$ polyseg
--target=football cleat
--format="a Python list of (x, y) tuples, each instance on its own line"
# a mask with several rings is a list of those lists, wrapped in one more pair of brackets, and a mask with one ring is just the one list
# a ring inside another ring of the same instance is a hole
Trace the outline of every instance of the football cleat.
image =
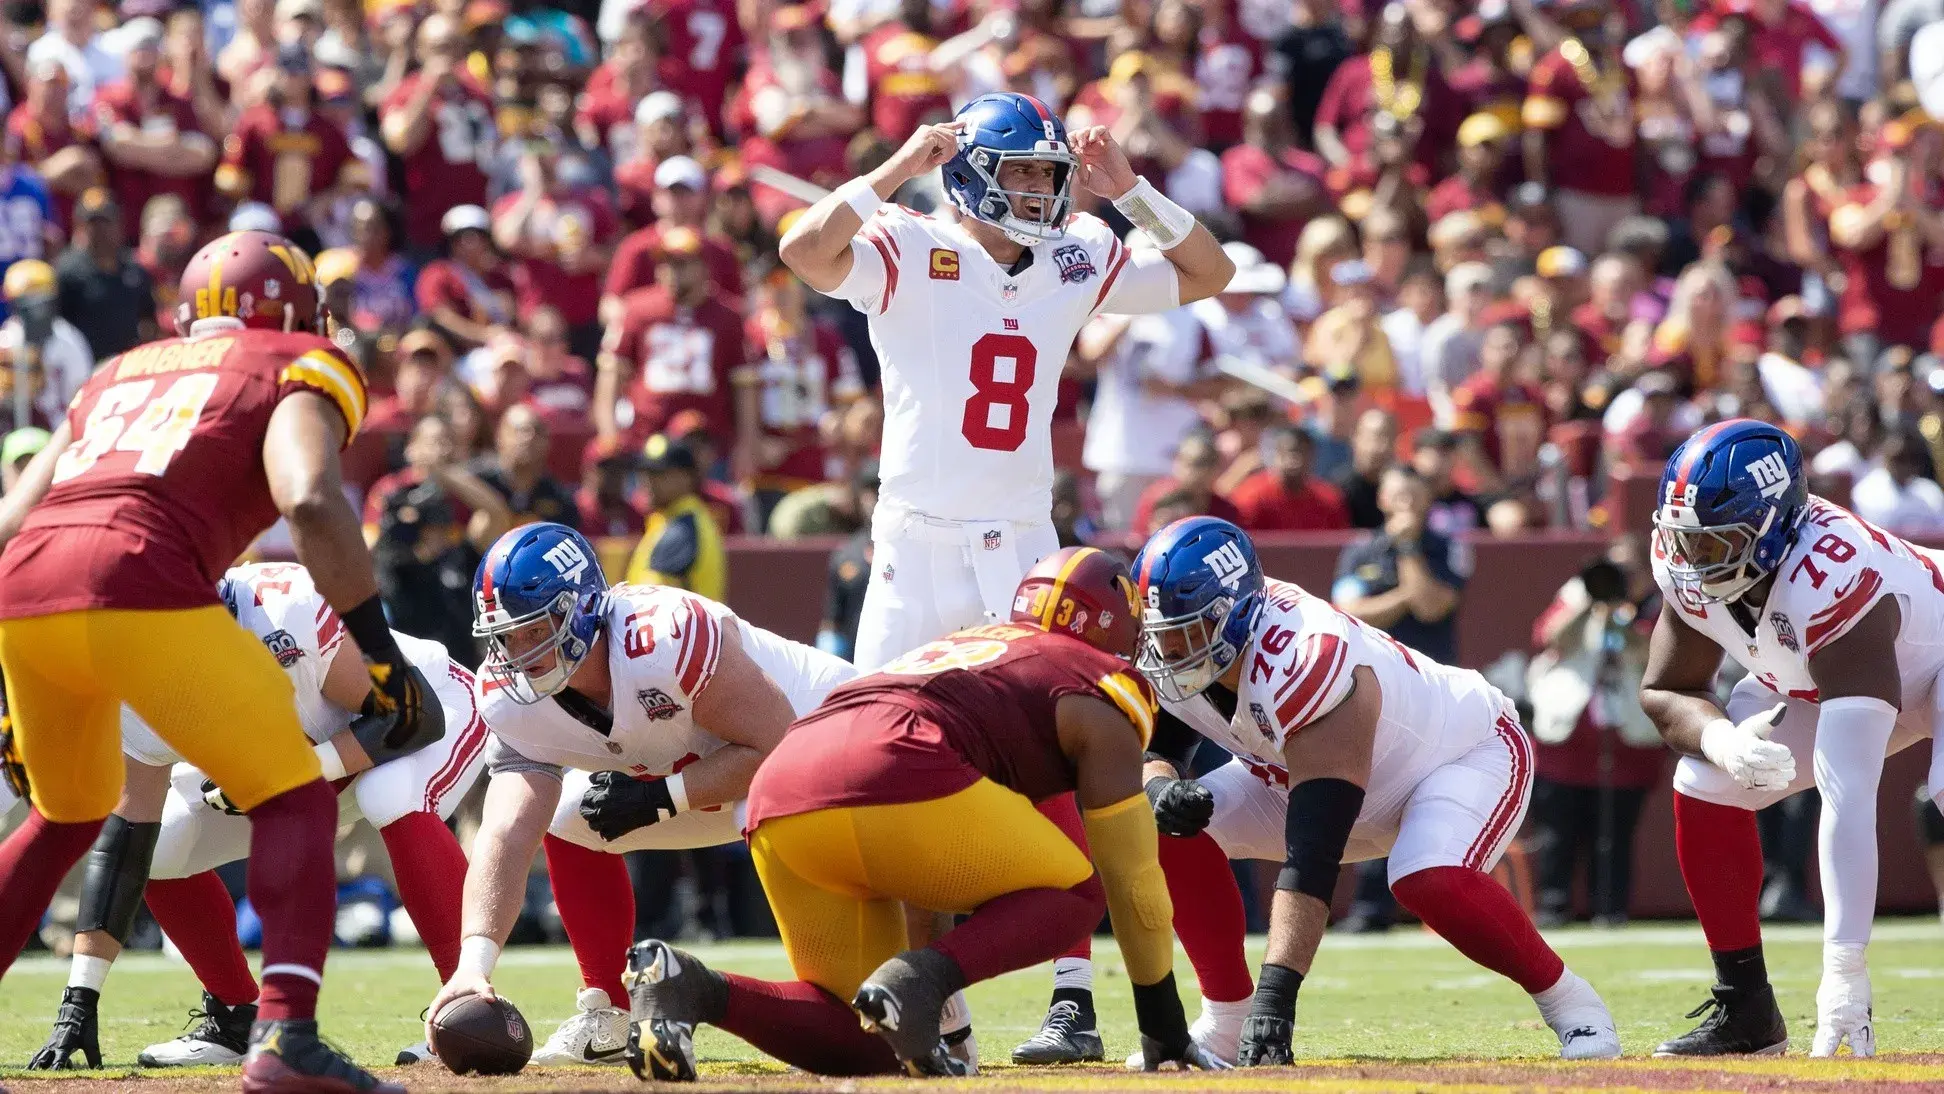
[(1062, 1000), (1052, 1004), (1036, 1034), (1013, 1049), (1012, 1062), (1022, 1065), (1051, 1065), (1100, 1061), (1104, 1059), (1104, 1045), (1094, 1023), (1084, 1022), (1080, 1006), (1071, 1000)]
[(585, 988), (576, 995), (576, 1013), (561, 1024), (530, 1059), (532, 1066), (600, 1065), (617, 1066), (624, 1064), (629, 1035), (630, 1019), (627, 1011), (614, 1007), (607, 993), (598, 988)]
[(1617, 1031), (1608, 1007), (1590, 983), (1569, 970), (1563, 975), (1561, 983), (1545, 993), (1550, 1002), (1541, 1008), (1542, 1016), (1561, 1041), (1560, 1057), (1568, 1060), (1617, 1058), (1622, 1053)]
[(427, 1061), (437, 1059), (436, 1055), (427, 1041), (420, 1041), (400, 1049), (396, 1055), (394, 1062), (394, 1066), (404, 1067)]
[(1706, 1016), (1699, 1026), (1685, 1035), (1664, 1042), (1653, 1052), (1656, 1057), (1746, 1055), (1781, 1055), (1786, 1052), (1788, 1041), (1786, 1022), (1775, 1000), (1772, 986), (1765, 984), (1752, 992), (1717, 984), (1711, 990), (1711, 997), (1686, 1015), (1690, 1018)]
[(850, 1004), (858, 1015), (863, 1028), (883, 1038), (911, 1076), (963, 1077), (972, 1074), (963, 1061), (948, 1053), (939, 1029), (941, 1008), (957, 987), (947, 983), (949, 959), (933, 950), (912, 950), (887, 960), (863, 983)]
[(694, 1081), (697, 1075), (692, 1033), (697, 1025), (718, 1019), (727, 1007), (728, 987), (725, 981), (696, 958), (659, 940), (649, 939), (632, 947), (624, 979), (630, 990), (631, 1015), (639, 1027), (628, 1040), (627, 1061), (638, 1077), (669, 1081)]
[(257, 1022), (251, 1028), (249, 1050), (243, 1066), (242, 1087), (244, 1094), (406, 1094), (403, 1086), (382, 1081), (356, 1065), (318, 1036), (316, 1020), (278, 1020)]
[[(1232, 1065), (1236, 1062), (1243, 1023), (1248, 1016), (1252, 1003), (1250, 998), (1228, 1002), (1218, 1002), (1203, 998), (1201, 1013), (1190, 1026), (1190, 1039), (1211, 1057)], [(1138, 1050), (1126, 1059), (1127, 1070), (1140, 1071), (1146, 1069), (1145, 1052)]]
[(202, 1020), (193, 1029), (176, 1039), (147, 1047), (138, 1055), (137, 1062), (144, 1067), (156, 1068), (211, 1065), (233, 1065), (243, 1061), (248, 1051), (257, 1009), (254, 1003), (228, 1007), (210, 993), (204, 992), (202, 1009), (191, 1012), (191, 1020)]
[(100, 995), (98, 990), (70, 985), (64, 991), (55, 1024), (45, 1045), (26, 1065), (29, 1071), (70, 1069), (74, 1067), (73, 1057), (78, 1051), (84, 1057), (88, 1068), (100, 1068), (101, 1060), (98, 1038), (98, 1018), (97, 1011)]

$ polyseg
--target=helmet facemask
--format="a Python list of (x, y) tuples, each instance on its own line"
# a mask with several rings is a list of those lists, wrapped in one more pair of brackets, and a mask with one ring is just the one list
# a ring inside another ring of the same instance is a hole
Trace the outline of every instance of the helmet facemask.
[[(532, 705), (563, 690), (589, 652), (590, 643), (575, 634), (571, 625), (580, 597), (572, 590), (563, 590), (541, 609), (515, 617), (481, 599), (472, 634), (488, 639), (488, 652), (481, 669), (500, 687), (505, 688), (512, 699), (522, 705)], [(510, 649), (508, 638), (542, 620), (551, 624), (547, 638), (517, 656)], [(553, 654), (553, 665), (540, 672), (531, 671)]]
[[(984, 193), (975, 204), (963, 202), (955, 192), (953, 199), (964, 214), (999, 228), (1012, 241), (1025, 247), (1062, 238), (1072, 209), (1071, 191), (1077, 161), (1064, 142), (1040, 140), (1031, 151), (1001, 151), (975, 147), (965, 158), (965, 162), (984, 184)], [(1054, 165), (1054, 190), (1050, 193), (1003, 189), (998, 181), (1003, 165), (1011, 161), (1051, 161)], [(1015, 212), (1016, 202), (1037, 201), (1038, 217), (1022, 217)]]
[(1705, 602), (1734, 602), (1768, 574), (1754, 563), (1760, 542), (1777, 516), (1772, 508), (1759, 528), (1746, 523), (1701, 528), (1694, 520), (1691, 510), (1668, 507), (1655, 520), (1667, 551), (1666, 563), (1671, 580), (1683, 591)]
[(1180, 703), (1202, 692), (1224, 674), (1240, 652), (1228, 635), (1230, 618), (1239, 605), (1235, 599), (1223, 595), (1195, 614), (1166, 618), (1150, 607), (1145, 614), (1135, 664), (1164, 700)]

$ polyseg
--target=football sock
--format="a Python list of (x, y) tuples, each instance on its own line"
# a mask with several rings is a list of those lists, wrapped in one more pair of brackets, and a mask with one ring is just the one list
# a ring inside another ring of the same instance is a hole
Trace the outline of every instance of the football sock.
[(144, 893), (153, 918), (182, 954), (204, 988), (226, 1006), (232, 1007), (256, 1001), (259, 990), (238, 937), (234, 902), (215, 871), (206, 871), (179, 879), (151, 879)]
[(261, 1020), (313, 1019), (326, 957), (332, 943), (336, 906), (336, 878), (334, 854), (338, 802), (321, 777), (276, 796), (249, 811), (252, 828), (247, 893), (263, 924), (261, 995), (258, 1014)]
[(1711, 952), (1737, 952), (1761, 947), (1759, 903), (1763, 877), (1763, 863), (1757, 819), (1753, 811), (1708, 802), (1676, 792), (1674, 796), (1675, 842), (1681, 873)]
[(1768, 984), (1763, 947), (1759, 945), (1745, 949), (1729, 951), (1710, 951), (1716, 972), (1717, 982), (1724, 986), (1745, 991), (1756, 991)]
[(1166, 878), (1173, 908), (1173, 926), (1197, 974), (1201, 997), (1217, 1003), (1250, 1000), (1254, 988), (1245, 949), (1246, 911), (1228, 859), (1214, 839), (1204, 832), (1189, 838), (1162, 837), (1159, 841), (1159, 860)]
[(1044, 888), (1018, 891), (987, 901), (963, 922), (930, 946), (955, 961), (969, 985), (1059, 957), (1076, 936), (1091, 932), (1103, 914), (1105, 899), (1097, 874), (1067, 890)]
[(837, 1076), (900, 1073), (903, 1069), (885, 1039), (862, 1030), (856, 1013), (845, 1002), (816, 985), (805, 981), (771, 982), (733, 974), (723, 974), (729, 988), (727, 1008), (722, 1018), (713, 1024), (779, 1060), (813, 1074)]
[(1090, 993), (1093, 985), (1093, 967), (1090, 959), (1062, 956), (1054, 961), (1054, 979), (1053, 984), (1056, 994), (1062, 990), (1085, 992)]
[(1565, 969), (1563, 961), (1541, 936), (1532, 921), (1510, 892), (1487, 874), (1466, 867), (1442, 866), (1418, 871), (1397, 880), (1391, 888), (1398, 902), (1475, 963), (1509, 978), (1532, 995), (1557, 984)]
[(449, 980), (456, 968), (460, 946), (463, 896), (467, 862), (456, 838), (436, 813), (421, 811), (407, 813), (380, 830), (390, 860), (401, 900), (443, 981)]
[(106, 819), (67, 824), (51, 822), (34, 808), (20, 827), (0, 843), (0, 892), (6, 895), (0, 902), (0, 975), (4, 975), (40, 923), (43, 914), (69, 870), (91, 846)]
[(100, 992), (112, 967), (112, 962), (106, 958), (77, 954), (72, 957), (69, 978), (66, 986), (84, 988)]
[(629, 996), (621, 980), (634, 931), (635, 916), (634, 895), (623, 856), (582, 847), (549, 834), (543, 839), (549, 874), (563, 926), (580, 967), (584, 985), (606, 991), (613, 1006), (624, 1006)]
[[(1041, 801), (1036, 808), (1084, 852), (1089, 851), (1084, 826), (1075, 795), (1066, 793)], [(1079, 986), (1091, 987), (1090, 961), (1091, 955), (1092, 930), (1090, 929), (1079, 937), (1062, 957), (1088, 963), (1088, 984)], [(1057, 978), (1060, 968), (1056, 965), (1056, 987), (1060, 986)]]

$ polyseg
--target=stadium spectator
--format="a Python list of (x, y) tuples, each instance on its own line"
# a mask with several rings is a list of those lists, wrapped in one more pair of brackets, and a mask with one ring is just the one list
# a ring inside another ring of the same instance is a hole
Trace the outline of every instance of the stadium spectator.
[(1900, 427), (1889, 432), (1878, 449), (1879, 464), (1857, 479), (1851, 491), (1851, 505), (1857, 515), (1894, 534), (1915, 539), (1930, 539), (1944, 534), (1944, 491), (1930, 475), (1935, 475), (1924, 437), (1912, 427)]
[(833, 553), (829, 561), (823, 617), (819, 625), (816, 644), (818, 648), (848, 660), (853, 656), (864, 594), (871, 579), (873, 549), (869, 531), (870, 518), (875, 508), (878, 490), (878, 474), (875, 464), (868, 464), (860, 470), (851, 483), (858, 526)]
[[(0, 327), (0, 352), (8, 361), (12, 387), (0, 404), (0, 415), (11, 411), (14, 429), (36, 424), (53, 430), (63, 419), (69, 404), (93, 372), (97, 359), (82, 331), (58, 315), (59, 286), (53, 268), (39, 260), (25, 260), (9, 266), (0, 289), (11, 314)], [(18, 412), (23, 405), (32, 406), (32, 416), (24, 419)]]
[(618, 238), (618, 224), (605, 191), (593, 185), (583, 160), (563, 156), (555, 144), (530, 136), (517, 145), (519, 188), (499, 199), (492, 211), (492, 242), (511, 258), (511, 272), (521, 316), (544, 304), (556, 307), (568, 322), (570, 345), (583, 358), (595, 354), (602, 338), (598, 307), (604, 274)]
[(107, 192), (97, 188), (84, 193), (77, 202), (72, 245), (57, 258), (53, 268), (59, 284), (59, 311), (64, 320), (79, 330), (92, 354), (90, 362), (118, 354), (175, 327), (157, 325), (158, 303), (151, 274), (123, 242), (122, 213)]
[(433, 261), (420, 272), (413, 291), (418, 306), (457, 346), (468, 349), (483, 345), (493, 328), (511, 326), (515, 320), (515, 287), (492, 238), (492, 221), (487, 211), (476, 205), (457, 205), (443, 213), (440, 223), (446, 242), (447, 257)]
[(315, 250), (316, 230), (338, 187), (365, 184), (343, 128), (316, 109), (313, 59), (302, 46), (286, 45), (276, 50), (274, 67), (266, 77), (262, 101), (240, 113), (233, 129), (224, 139), (222, 163), (215, 176), (216, 189), (233, 200), (261, 202), (274, 209), (300, 244), (308, 239)]
[(25, 61), (30, 67), (44, 60), (60, 64), (67, 74), (69, 116), (79, 117), (85, 114), (97, 90), (119, 78), (123, 72), (123, 61), (104, 44), (96, 0), (52, 0), (47, 6), (46, 31), (27, 48)]
[(494, 455), (479, 461), (474, 469), (480, 480), (500, 494), (508, 509), (512, 527), (543, 520), (578, 526), (579, 505), (572, 491), (547, 473), (549, 433), (542, 415), (532, 406), (521, 402), (510, 407), (499, 418)]
[(100, 151), (116, 201), (129, 219), (123, 222), (124, 233), (131, 234), (138, 228), (133, 220), (154, 196), (176, 194), (192, 209), (207, 208), (210, 200), (210, 175), (220, 153), (216, 140), (204, 130), (192, 100), (163, 84), (161, 70), (164, 29), (154, 18), (142, 17), (125, 24), (121, 39), (126, 48), (124, 77), (99, 86), (81, 129)]
[(1484, 321), (1489, 303), (1492, 271), (1485, 263), (1473, 261), (1455, 265), (1445, 275), (1445, 311), (1426, 325), (1419, 342), (1419, 367), (1423, 389), (1438, 420), (1449, 422), (1455, 413), (1451, 393), (1477, 371), (1484, 335)]
[(71, 223), (73, 201), (85, 190), (105, 182), (100, 157), (71, 121), (69, 110), (70, 81), (66, 69), (58, 60), (46, 58), (28, 63), (24, 96), (7, 114), (6, 141), (20, 160), (42, 177), (51, 191), (57, 223)]
[(935, 54), (942, 38), (934, 33), (934, 24), (943, 18), (933, 0), (900, 0), (897, 17), (882, 23), (863, 35), (848, 51), (843, 80), (846, 101), (866, 109), (870, 124), (884, 140), (900, 145), (921, 125), (949, 121), (953, 110), (946, 77)]
[(823, 422), (865, 393), (856, 357), (835, 327), (809, 312), (805, 285), (780, 263), (756, 281), (746, 333), (749, 359), (746, 375), (730, 377), (743, 404), (737, 411), (738, 431), (731, 457), (731, 478), (748, 486), (754, 506), (756, 527), (767, 527), (770, 510), (789, 492), (825, 480), (827, 460), (822, 441)]
[(1279, 299), (1287, 280), (1281, 268), (1266, 261), (1259, 251), (1245, 243), (1231, 242), (1222, 249), (1235, 264), (1236, 272), (1221, 294), (1189, 304), (1188, 311), (1200, 321), (1215, 358), (1233, 358), (1246, 366), (1287, 374), (1293, 373), (1300, 361), (1300, 349)]
[(436, 412), (438, 389), (451, 378), (453, 358), (449, 345), (437, 331), (428, 327), (421, 327), (404, 333), (395, 346), (396, 363), (391, 392), (372, 399), (363, 425), (364, 432), (382, 435), (403, 435), (409, 433), (417, 421)]
[(1117, 530), (1142, 527), (1134, 512), (1148, 488), (1168, 474), (1178, 448), (1200, 423), (1199, 400), (1213, 398), (1232, 385), (1211, 368), (1210, 345), (1191, 309), (1179, 309), (1142, 317), (1101, 316), (1089, 323), (1075, 343), (1078, 362), (1097, 367), (1094, 399), (1087, 421), (1082, 463), (1093, 474), (1102, 523)]
[(1229, 499), (1214, 490), (1214, 484), (1222, 466), (1215, 439), (1204, 431), (1194, 431), (1184, 436), (1176, 447), (1171, 463), (1171, 475), (1148, 484), (1133, 507), (1130, 528), (1138, 540), (1144, 540), (1156, 519), (1155, 514), (1163, 497), (1174, 497), (1176, 506), (1187, 509), (1186, 515), (1209, 515), (1241, 524), (1244, 515)]
[(1338, 293), (1338, 302), (1320, 315), (1311, 327), (1304, 349), (1304, 360), (1327, 376), (1340, 373), (1355, 377), (1359, 390), (1390, 390), (1399, 386), (1397, 364), (1381, 322), (1380, 303), (1381, 287), (1371, 266), (1360, 258), (1337, 263), (1329, 276)]
[(1240, 515), (1239, 525), (1251, 531), (1284, 531), (1349, 529), (1349, 516), (1340, 492), (1311, 471), (1317, 441), (1306, 431), (1290, 426), (1281, 426), (1271, 432), (1268, 465), (1237, 487), (1232, 499)]
[(663, 89), (651, 91), (633, 101), (633, 135), (623, 145), (616, 128), (610, 126), (608, 142), (615, 158), (614, 179), (621, 218), (630, 229), (639, 229), (653, 223), (659, 215), (654, 208), (655, 177), (661, 163), (678, 156), (689, 156), (694, 149), (687, 130), (688, 115), (682, 100), (672, 92)]
[(1536, 472), (1539, 451), (1547, 426), (1544, 393), (1521, 376), (1520, 359), (1526, 351), (1520, 322), (1500, 320), (1487, 330), (1480, 349), (1480, 370), (1453, 392), (1453, 428), (1461, 437), (1460, 455), (1482, 492), (1491, 493), (1504, 489), (1507, 484)]
[(1394, 464), (1397, 441), (1397, 426), (1395, 418), (1383, 409), (1371, 408), (1359, 415), (1351, 438), (1351, 460), (1332, 481), (1343, 498), (1351, 527), (1361, 529), (1376, 529), (1385, 525), (1385, 515), (1379, 504), (1380, 484), (1384, 474)]
[(1296, 255), (1298, 242), (1308, 222), (1328, 211), (1328, 193), (1324, 185), (1327, 167), (1320, 157), (1298, 148), (1287, 102), (1273, 86), (1261, 86), (1249, 94), (1242, 117), (1242, 142), (1230, 143), (1221, 156), (1225, 197), (1229, 206), (1240, 214), (1244, 239), (1277, 266), (1288, 267)]
[(407, 207), (405, 242), (428, 256), (454, 234), (448, 211), (458, 206), (486, 206), (486, 170), (494, 151), (493, 100), (463, 64), (465, 48), (459, 25), (449, 16), (434, 14), (419, 25), (413, 47), (420, 68), (398, 82), (378, 108), (384, 144), (403, 164), (402, 191)]
[(1458, 487), (1453, 480), (1458, 440), (1452, 433), (1428, 425), (1420, 429), (1414, 437), (1410, 465), (1425, 484), (1430, 497), (1430, 505), (1426, 521), (1427, 527), (1448, 539), (1456, 539), (1461, 535), (1482, 526), (1482, 515), (1477, 501)]
[(641, 467), (645, 476), (649, 507), (645, 530), (628, 563), (625, 580), (681, 587), (719, 601), (727, 597), (727, 563), (722, 544), (722, 533), (698, 491), (702, 473), (696, 456), (687, 446), (658, 433), (645, 442)]
[(432, 414), (416, 421), (404, 450), (405, 467), (374, 482), (366, 497), (364, 519), (367, 525), (382, 528), (388, 512), (406, 503), (398, 501), (415, 489), (428, 483), (438, 488), (438, 495), (449, 509), (459, 536), (482, 552), (511, 524), (511, 514), (500, 495), (465, 466), (471, 457), (470, 446), (456, 439), (461, 432), (442, 414)]
[(182, 272), (197, 247), (197, 228), (194, 216), (180, 199), (170, 194), (151, 200), (143, 212), (134, 260), (147, 276), (151, 289), (154, 331), (166, 333), (175, 331), (177, 298)]
[(632, 488), (631, 474), (638, 462), (636, 453), (615, 438), (596, 437), (588, 441), (582, 456), (580, 485), (575, 497), (578, 515), (577, 526), (591, 538), (636, 536), (645, 528), (646, 510), (639, 492)]
[(0, 494), (10, 492), (32, 458), (45, 448), (52, 436), (47, 430), (36, 427), (26, 427), (7, 432), (0, 442)]
[[(350, 204), (348, 217), (351, 245), (340, 252), (352, 267), (350, 323), (361, 330), (400, 329), (408, 325), (418, 311), (413, 289), (417, 272), (397, 248), (398, 219), (389, 204), (371, 197), (359, 197)], [(317, 259), (321, 267), (326, 259), (321, 253)]]
[(1290, 264), (1289, 283), (1283, 298), (1285, 309), (1301, 332), (1335, 302), (1336, 291), (1330, 280), (1330, 272), (1339, 263), (1358, 258), (1358, 247), (1354, 230), (1348, 221), (1336, 214), (1316, 218), (1305, 225), (1298, 239), (1295, 257)]
[(652, 202), (653, 222), (628, 234), (618, 243), (601, 287), (600, 314), (610, 329), (623, 318), (623, 300), (631, 293), (657, 284), (657, 261), (668, 233), (682, 228), (700, 235), (701, 254), (713, 293), (726, 304), (734, 307), (745, 293), (741, 260), (730, 241), (709, 230), (710, 192), (708, 175), (696, 161), (684, 155), (664, 159), (655, 170)]

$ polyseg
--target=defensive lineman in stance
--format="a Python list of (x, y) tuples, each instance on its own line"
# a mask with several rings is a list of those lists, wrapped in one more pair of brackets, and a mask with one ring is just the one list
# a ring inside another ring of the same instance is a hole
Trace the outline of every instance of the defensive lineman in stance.
[[(298, 713), (329, 782), (350, 784), (339, 794), (339, 823), (367, 819), (385, 842), (404, 906), (442, 979), (456, 966), (465, 856), (445, 822), (483, 770), (486, 728), (473, 709), (473, 676), (436, 643), (396, 633), (396, 641), (438, 697), (446, 729), (442, 738), (407, 756), (394, 755), (382, 743), (382, 722), (353, 716), (370, 688), (357, 646), (301, 565), (253, 564), (231, 568), (217, 590), (227, 608), (273, 654), (295, 686)], [(234, 1064), (243, 1058), (259, 990), (238, 939), (234, 903), (213, 869), (248, 855), (251, 824), (199, 771), (178, 758), (133, 712), (124, 707), (122, 725), (127, 778), (121, 801), (88, 859), (70, 979), (49, 1042), (29, 1063), (30, 1070), (66, 1069), (76, 1051), (98, 1068), (97, 1009), (108, 970), (120, 952), (145, 897), (157, 921), (188, 962), (204, 988), (200, 1024), (183, 1036), (146, 1048), (137, 1058), (144, 1067)], [(401, 1065), (424, 1057), (423, 1044), (400, 1052)]]
[[(872, 569), (859, 624), (855, 661), (863, 672), (956, 629), (1006, 619), (1015, 587), (1027, 568), (1059, 547), (1051, 521), (1051, 419), (1061, 372), (1077, 333), (1096, 313), (1159, 313), (1213, 295), (1226, 286), (1235, 268), (1207, 229), (1135, 173), (1105, 126), (1071, 133), (1044, 104), (1026, 94), (994, 93), (974, 99), (948, 124), (921, 127), (889, 161), (812, 206), (780, 242), (781, 257), (811, 288), (846, 300), (869, 317), (870, 336), (883, 370), (885, 412), (881, 494), (873, 521)], [(1035, 1062), (1098, 1057), (1085, 941), (1056, 965), (1056, 981), (1071, 1004)], [(1131, 252), (1096, 216), (1073, 212), (1075, 184), (1109, 202), (1160, 246), (1158, 251)], [(952, 209), (929, 218), (886, 202), (904, 182), (939, 168)], [(1049, 816), (1076, 840), (1085, 839), (1070, 799), (1047, 802)]]
[(537, 523), (509, 531), (489, 550), (477, 574), (475, 631), (490, 643), (478, 680), (478, 706), (492, 735), (485, 813), (466, 877), (461, 961), (432, 1004), (430, 1015), (461, 994), (491, 994), (490, 973), (521, 906), (528, 868), (543, 839), (557, 904), (582, 972), (577, 1011), (534, 1056), (535, 1064), (622, 1064), (630, 1026), (621, 979), (634, 927), (633, 893), (621, 854), (632, 850), (702, 848), (740, 840), (745, 796), (758, 766), (796, 717), (813, 709), (834, 686), (857, 675), (850, 664), (742, 621), (726, 607), (681, 589), (629, 583), (608, 588), (589, 542), (563, 524)]
[[(1146, 777), (1159, 824), (1178, 932), (1203, 984), (1204, 1011), (1195, 1033), (1206, 1049), (1245, 1066), (1291, 1063), (1296, 997), (1323, 934), (1341, 863), (1387, 856), (1390, 886), (1398, 901), (1474, 961), (1526, 989), (1570, 1060), (1620, 1055), (1613, 1019), (1593, 987), (1566, 968), (1510, 893), (1488, 875), (1523, 820), (1532, 785), (1531, 750), (1510, 701), (1475, 672), (1438, 665), (1288, 582), (1265, 578), (1247, 534), (1224, 520), (1199, 516), (1170, 524), (1149, 541), (1134, 564), (1146, 612), (1137, 664), (1164, 702)], [(1265, 962), (1251, 998), (1243, 955), (1243, 914), (1226, 859), (1280, 859)], [(1236, 758), (1201, 781), (1180, 779), (1199, 734), (1232, 751)]]
[[(1845, 1043), (1858, 1056), (1875, 1052), (1866, 948), (1871, 933), (1878, 879), (1876, 803), (1884, 757), (1934, 734), (1944, 665), (1944, 570), (1936, 553), (1906, 543), (1807, 491), (1800, 452), (1791, 436), (1766, 423), (1736, 418), (1713, 425), (1692, 436), (1670, 459), (1663, 476), (1652, 551), (1654, 573), (1667, 600), (1654, 632), (1640, 699), (1668, 743), (1683, 756), (1674, 778), (1676, 843), (1680, 866), (1714, 961), (1717, 979), (1701, 1026), (1660, 1046), (1657, 1055), (1772, 1054), (1786, 1050), (1787, 1030), (1766, 974), (1757, 909), (1763, 868), (1754, 812), (1812, 785), (1822, 794), (1818, 857), (1825, 908), (1824, 959), (1812, 1055), (1831, 1056)], [(1724, 652), (1748, 668), (1723, 710), (1713, 698), (1712, 684)], [(1944, 757), (1933, 743), (1928, 785), (1934, 793), (1944, 786)]]

